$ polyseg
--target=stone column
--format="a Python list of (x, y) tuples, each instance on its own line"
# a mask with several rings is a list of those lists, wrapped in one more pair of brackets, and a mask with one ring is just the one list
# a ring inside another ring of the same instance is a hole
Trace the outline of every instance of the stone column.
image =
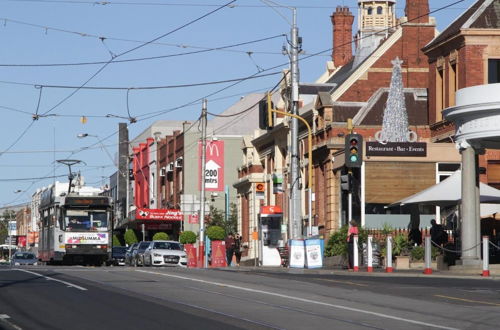
[(468, 145), (461, 149), (462, 161), (462, 195), (461, 204), (462, 218), (461, 235), (462, 265), (472, 265), (479, 264), (480, 260), (475, 245), (478, 244), (479, 236), (476, 223), (478, 221), (476, 210), (479, 206), (477, 203), (476, 194), (476, 187), (477, 183), (476, 178), (476, 157), (474, 148)]

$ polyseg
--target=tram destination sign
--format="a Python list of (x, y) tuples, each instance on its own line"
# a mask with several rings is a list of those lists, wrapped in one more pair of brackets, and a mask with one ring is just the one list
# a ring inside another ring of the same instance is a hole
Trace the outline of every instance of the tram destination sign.
[(370, 142), (366, 141), (366, 156), (379, 156), (402, 157), (427, 157), (427, 144), (424, 142), (388, 142), (384, 144), (377, 142)]

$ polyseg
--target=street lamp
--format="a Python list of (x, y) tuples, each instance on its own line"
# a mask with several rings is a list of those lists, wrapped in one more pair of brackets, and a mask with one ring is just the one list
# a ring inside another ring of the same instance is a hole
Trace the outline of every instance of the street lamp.
[(115, 163), (112, 156), (111, 156), (109, 152), (102, 142), (102, 141), (97, 135), (93, 135), (86, 133), (81, 133), (76, 136), (81, 139), (84, 138), (89, 137), (93, 137), (97, 139), (99, 144), (100, 144), (101, 149), (104, 150), (107, 155), (111, 161), (114, 166), (115, 164)]

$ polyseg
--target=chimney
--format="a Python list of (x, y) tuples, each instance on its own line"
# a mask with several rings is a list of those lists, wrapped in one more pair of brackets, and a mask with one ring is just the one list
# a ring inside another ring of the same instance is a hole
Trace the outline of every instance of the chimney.
[(407, 18), (409, 23), (429, 23), (429, 0), (406, 0), (405, 14)]
[(352, 26), (354, 21), (354, 17), (347, 7), (337, 6), (335, 13), (332, 14), (331, 19), (333, 26), (333, 42), (332, 59), (336, 67), (346, 65), (352, 58)]

